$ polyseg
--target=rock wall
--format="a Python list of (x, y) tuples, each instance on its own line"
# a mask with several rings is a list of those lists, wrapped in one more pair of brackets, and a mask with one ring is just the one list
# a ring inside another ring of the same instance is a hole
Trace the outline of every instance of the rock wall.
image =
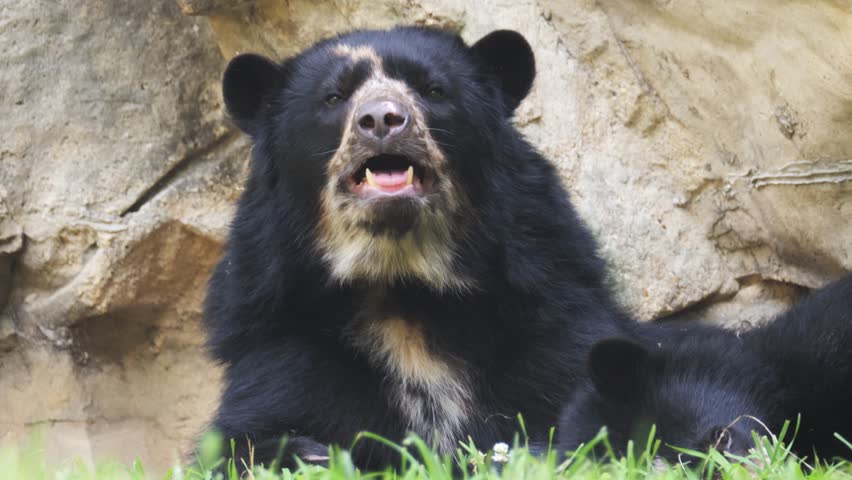
[(20, 440), (28, 431), (38, 431), (52, 457), (117, 458), (127, 462), (139, 456), (156, 472), (173, 465), (213, 410), (218, 393), (218, 369), (203, 356), (199, 316), (206, 278), (219, 255), (232, 203), (236, 197), (247, 145), (224, 120), (218, 83), (224, 63), (205, 19), (185, 17), (173, 1), (137, 2), (47, 1), (9, 2), (0, 5), (0, 36), (5, 49), (0, 61), (0, 275), (0, 443)]
[(696, 0), (561, 0), (464, 2), (457, 0), (207, 0), (6, 2), (0, 8), (0, 38), (6, 48), (0, 64), (0, 338), (0, 441), (17, 441), (33, 430), (40, 431), (52, 455), (131, 460), (139, 455), (156, 473), (173, 464), (216, 407), (220, 371), (203, 356), (199, 316), (206, 278), (217, 259), (243, 173), (249, 145), (223, 116), (218, 83), (226, 60), (239, 52), (254, 51), (281, 58), (339, 30), (413, 23), (453, 29), (471, 41), (498, 27), (522, 31), (534, 46), (540, 71), (533, 92), (518, 111), (517, 124), (558, 166), (580, 212), (599, 237), (621, 300), (643, 320), (677, 314), (734, 325), (763, 321), (807, 291), (852, 268), (852, 5), (834, 0), (707, 2)]

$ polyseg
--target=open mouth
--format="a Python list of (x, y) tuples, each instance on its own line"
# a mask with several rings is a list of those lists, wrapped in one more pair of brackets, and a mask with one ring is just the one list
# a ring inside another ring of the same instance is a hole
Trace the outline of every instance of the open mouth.
[(407, 156), (395, 154), (382, 154), (369, 158), (350, 178), (350, 188), (353, 193), (366, 198), (370, 198), (378, 196), (419, 196), (424, 194), (428, 173), (426, 169), (414, 162)]

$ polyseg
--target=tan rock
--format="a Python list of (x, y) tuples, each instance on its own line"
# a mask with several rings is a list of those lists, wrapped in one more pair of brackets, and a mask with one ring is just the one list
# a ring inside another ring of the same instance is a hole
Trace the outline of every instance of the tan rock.
[(224, 64), (206, 21), (184, 17), (172, 0), (153, 2), (7, 2), (2, 8), (4, 56), (0, 61), (0, 103), (4, 112), (0, 137), (0, 365), (0, 439), (17, 441), (36, 430), (56, 460), (75, 453), (93, 461), (121, 453), (124, 461), (139, 455), (154, 474), (172, 466), (204, 425), (217, 402), (219, 370), (203, 355), (200, 306), (208, 273), (219, 257), (226, 223), (239, 183), (247, 146), (227, 126), (221, 110), (219, 80)]

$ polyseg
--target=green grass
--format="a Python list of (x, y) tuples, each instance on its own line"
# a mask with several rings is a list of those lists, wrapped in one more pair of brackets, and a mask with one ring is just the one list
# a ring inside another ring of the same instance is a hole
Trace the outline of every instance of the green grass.
[[(412, 436), (399, 445), (375, 435), (364, 433), (356, 442), (379, 442), (398, 450), (404, 459), (397, 471), (363, 472), (355, 467), (347, 451), (332, 449), (328, 468), (303, 464), (295, 472), (285, 469), (256, 467), (242, 478), (261, 480), (303, 480), (384, 479), (412, 480), (487, 479), (525, 479), (540, 480), (563, 479), (716, 479), (852, 479), (852, 464), (846, 462), (831, 464), (820, 461), (802, 461), (793, 455), (783, 441), (787, 427), (776, 438), (754, 437), (755, 447), (747, 457), (732, 457), (712, 450), (708, 452), (682, 451), (681, 463), (666, 464), (654, 458), (661, 442), (652, 440), (640, 452), (628, 447), (628, 454), (622, 457), (614, 455), (604, 430), (576, 451), (558, 455), (552, 451), (542, 457), (533, 457), (524, 445), (516, 440), (504, 462), (493, 450), (481, 452), (472, 442), (460, 445), (455, 456), (439, 456), (419, 438)], [(57, 468), (48, 468), (38, 449), (31, 445), (0, 449), (0, 479), (55, 480), (153, 479), (138, 461), (131, 465), (107, 463), (92, 467), (80, 462), (70, 461)], [(236, 480), (240, 478), (233, 463), (224, 463), (216, 449), (219, 440), (211, 436), (199, 450), (198, 465), (190, 467), (177, 466), (161, 478), (165, 480)], [(599, 446), (608, 453), (602, 458), (594, 458), (592, 451)], [(224, 464), (228, 473), (213, 473), (211, 469)], [(466, 473), (460, 473), (459, 465), (467, 465)]]

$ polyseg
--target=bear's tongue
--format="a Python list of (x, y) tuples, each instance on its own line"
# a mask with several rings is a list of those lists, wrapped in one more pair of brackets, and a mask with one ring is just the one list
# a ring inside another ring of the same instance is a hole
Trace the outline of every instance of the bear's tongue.
[(369, 186), (385, 191), (394, 191), (399, 190), (413, 183), (413, 167), (409, 166), (408, 170), (378, 170), (374, 173), (368, 168), (366, 171), (366, 181)]

